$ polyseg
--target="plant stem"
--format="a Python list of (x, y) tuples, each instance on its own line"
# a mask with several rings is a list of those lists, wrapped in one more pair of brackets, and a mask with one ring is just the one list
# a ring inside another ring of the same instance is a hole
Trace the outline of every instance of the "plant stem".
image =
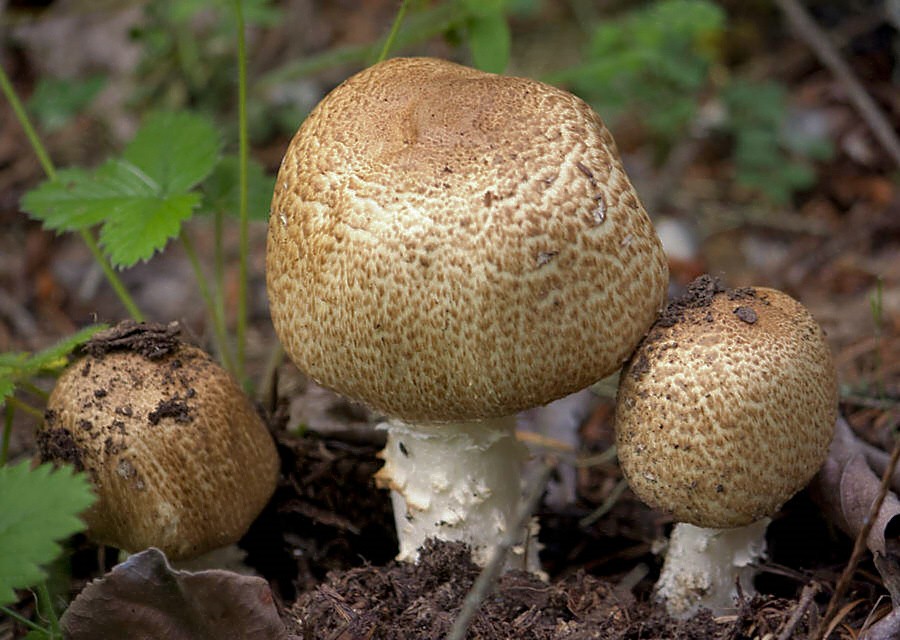
[(9, 445), (11, 437), (13, 419), (14, 417), (14, 408), (7, 398), (4, 408), (4, 424), (2, 438), (2, 442), (0, 442), (0, 466), (4, 466), (7, 460)]
[(224, 316), (218, 313), (218, 308), (212, 296), (192, 242), (186, 231), (182, 230), (180, 236), (183, 247), (193, 269), (198, 286), (209, 316), (212, 320), (215, 337), (222, 362), (226, 369), (237, 377), (237, 375), (225, 327)]
[(7, 405), (25, 412), (39, 420), (43, 420), (44, 416), (43, 412), (22, 400), (14, 396), (8, 396), (6, 400)]
[(249, 246), (248, 237), (248, 155), (247, 96), (247, 57), (245, 35), (245, 26), (242, 7), (242, 0), (235, 0), (234, 5), (238, 36), (238, 103), (239, 125), (239, 148), (240, 240), (239, 248), (240, 254), (238, 305), (236, 332), (237, 348), (236, 375), (240, 384), (244, 382), (246, 336), (247, 317), (248, 261)]
[[(273, 86), (288, 82), (340, 65), (361, 63), (371, 58), (378, 49), (378, 41), (370, 43), (332, 48), (319, 54), (288, 63), (266, 74), (255, 83), (255, 88), (262, 92)], [(395, 46), (400, 48), (424, 41), (441, 34), (462, 23), (466, 16), (465, 12), (461, 11), (457, 2), (439, 3), (433, 8), (413, 12), (397, 35)]]
[(213, 296), (215, 307), (215, 316), (222, 325), (226, 328), (225, 289), (226, 291), (225, 274), (224, 245), (224, 212), (216, 211), (213, 216), (214, 224), (213, 286)]
[(82, 239), (87, 246), (93, 257), (100, 266), (110, 285), (134, 321), (140, 322), (144, 322), (144, 316), (120, 279), (108, 261), (103, 255), (91, 231), (87, 229), (82, 229), (79, 232)]
[(394, 20), (390, 31), (386, 39), (376, 62), (381, 62), (385, 60), (390, 50), (393, 45), (409, 5), (409, 0), (402, 0), (401, 5)]
[(22, 616), (15, 611), (5, 606), (0, 606), (0, 612), (33, 631), (41, 632), (46, 634), (48, 630)]
[[(45, 148), (35, 130), (21, 102), (4, 69), (0, 66), (0, 88), (12, 107), (18, 121), (25, 133), (47, 177), (52, 180), (56, 178), (56, 170)], [(90, 230), (82, 229), (80, 235), (94, 258), (101, 267), (108, 281), (130, 315), (137, 321), (143, 321), (142, 314), (113, 269), (102, 253)]]
[(45, 404), (48, 399), (50, 394), (33, 383), (28, 380), (23, 380), (18, 383), (18, 388), (40, 398)]
[(38, 609), (40, 613), (48, 619), (52, 638), (62, 638), (62, 632), (59, 624), (59, 620), (52, 602), (51, 596), (45, 580), (36, 587), (37, 595)]

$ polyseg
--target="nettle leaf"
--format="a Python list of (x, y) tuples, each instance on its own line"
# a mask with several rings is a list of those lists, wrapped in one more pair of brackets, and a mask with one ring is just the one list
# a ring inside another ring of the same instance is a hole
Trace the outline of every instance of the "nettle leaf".
[(77, 516), (94, 502), (95, 498), (85, 475), (76, 473), (71, 467), (61, 467), (55, 470), (52, 465), (47, 464), (31, 469), (27, 460), (15, 465), (0, 467), (0, 547), (3, 551), (0, 555), (0, 607), (16, 601), (14, 589), (31, 587), (46, 577), (41, 567), (51, 562), (59, 553), (61, 548), (57, 541), (84, 529), (85, 525)]
[(123, 158), (138, 168), (157, 184), (160, 196), (188, 191), (208, 176), (215, 166), (219, 158), (221, 143), (217, 130), (210, 120), (198, 114), (181, 111), (177, 112), (158, 112), (148, 118), (124, 152)]

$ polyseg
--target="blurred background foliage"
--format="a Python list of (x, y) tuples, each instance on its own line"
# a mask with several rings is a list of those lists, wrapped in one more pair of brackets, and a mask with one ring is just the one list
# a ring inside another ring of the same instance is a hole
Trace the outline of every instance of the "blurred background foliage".
[[(716, 152), (731, 166), (729, 179), (752, 196), (779, 206), (815, 182), (814, 162), (828, 159), (833, 150), (823, 131), (807, 131), (798, 136), (790, 129), (791, 111), (787, 92), (777, 79), (743, 71), (778, 15), (757, 3), (718, 3), (711, 0), (656, 0), (648, 2), (602, 2), (534, 0), (411, 0), (392, 54), (430, 54), (454, 58), (490, 71), (529, 75), (567, 88), (587, 99), (609, 123), (618, 140), (620, 130), (635, 134), (650, 151), (653, 165), (662, 166), (682, 141), (691, 138), (714, 139)], [(42, 19), (81, 13), (84, 19), (127, 11), (126, 26), (104, 17), (118, 32), (111, 36), (109, 56), (118, 56), (117, 43), (127, 50), (130, 66), (113, 74), (92, 59), (75, 76), (47, 67), (37, 78), (28, 104), (45, 132), (58, 131), (105, 93), (119, 92), (117, 107), (134, 115), (161, 108), (197, 110), (216, 117), (228, 139), (234, 139), (234, 83), (237, 42), (231, 2), (224, 0), (165, 0), (120, 4), (94, 0), (59, 1), (42, 10), (16, 4), (7, 10), (6, 43), (28, 48)], [(244, 0), (244, 13), (251, 38), (249, 119), (251, 140), (258, 146), (293, 134), (303, 117), (330, 87), (377, 56), (399, 2), (326, 3), (262, 0)], [(329, 26), (315, 25), (316, 16), (344, 11), (348, 16), (344, 25), (329, 16)], [(102, 33), (84, 32), (83, 37), (104, 38)]]

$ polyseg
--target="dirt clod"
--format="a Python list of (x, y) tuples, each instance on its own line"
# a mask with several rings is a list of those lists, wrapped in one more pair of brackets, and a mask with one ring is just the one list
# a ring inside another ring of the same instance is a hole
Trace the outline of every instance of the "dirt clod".
[(744, 306), (740, 306), (734, 309), (735, 315), (742, 321), (748, 324), (754, 324), (757, 322), (758, 318), (756, 311), (749, 307)]
[(139, 323), (132, 320), (125, 320), (106, 330), (99, 332), (81, 347), (80, 352), (99, 358), (108, 353), (115, 351), (132, 351), (138, 353), (151, 360), (157, 360), (178, 349), (180, 343), (178, 339), (180, 328), (177, 322), (172, 322), (166, 325), (158, 323)]
[(182, 400), (178, 397), (160, 401), (155, 410), (148, 414), (148, 422), (153, 425), (157, 425), (162, 418), (170, 417), (179, 423), (187, 423), (191, 422), (193, 418), (190, 411), (190, 407)]
[[(50, 460), (72, 464), (78, 472), (84, 470), (81, 453), (71, 432), (65, 428), (51, 428), (38, 431), (36, 438), (37, 447), (42, 460)], [(53, 417), (52, 412), (47, 412), (45, 419), (48, 425), (52, 424)]]

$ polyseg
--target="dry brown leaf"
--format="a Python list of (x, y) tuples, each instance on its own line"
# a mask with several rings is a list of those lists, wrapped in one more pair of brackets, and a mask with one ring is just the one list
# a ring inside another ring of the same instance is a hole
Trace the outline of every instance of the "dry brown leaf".
[[(810, 490), (828, 517), (851, 537), (855, 537), (862, 529), (868, 517), (870, 508), (880, 491), (880, 478), (867, 463), (862, 445), (843, 418), (838, 418), (835, 435), (825, 463), (814, 480)], [(889, 552), (886, 540), (886, 531), (895, 536), (900, 526), (900, 501), (892, 491), (886, 497), (868, 536), (867, 545), (870, 551), (883, 556)]]
[(152, 548), (130, 557), (103, 577), (92, 582), (77, 596), (60, 620), (66, 637), (70, 640), (86, 640), (100, 638), (128, 638), (132, 640), (163, 638), (167, 640), (217, 640), (225, 638), (241, 638), (247, 640), (287, 640), (287, 632), (276, 610), (268, 583), (261, 578), (240, 575), (229, 571), (217, 570), (200, 571), (195, 573), (173, 570), (162, 552)]

